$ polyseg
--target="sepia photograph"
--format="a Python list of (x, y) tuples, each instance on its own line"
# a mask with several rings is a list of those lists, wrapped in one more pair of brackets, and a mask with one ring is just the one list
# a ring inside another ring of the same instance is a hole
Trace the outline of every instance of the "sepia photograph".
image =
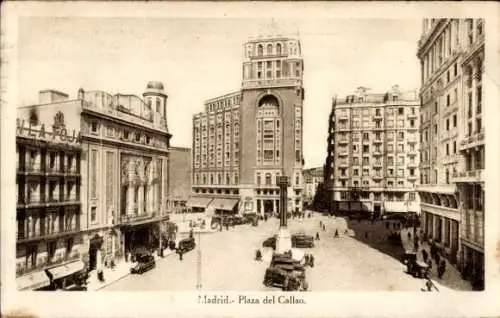
[[(496, 152), (495, 135), (486, 136), (498, 108), (485, 102), (499, 90), (485, 68), (487, 42), (499, 35), (487, 33), (488, 18), (478, 15), (369, 16), (365, 17), (317, 16), (198, 16), (54, 14), (45, 11), (16, 18), (15, 51), (15, 87), (8, 102), (2, 97), (2, 114), (8, 113), (13, 135), (1, 152), (11, 156), (10, 166), (2, 165), (2, 192), (14, 203), (1, 211), (14, 224), (8, 233), (14, 256), (2, 260), (2, 268), (8, 267), (18, 298), (28, 294), (40, 300), (56, 295), (111, 295), (115, 292), (195, 292), (197, 305), (251, 304), (306, 305), (308, 293), (321, 292), (415, 292), (415, 296), (436, 295), (483, 294), (486, 284), (487, 206), (487, 194), (486, 185), (492, 161), (487, 158), (490, 151)], [(258, 297), (245, 292), (265, 293)], [(2, 147), (7, 138), (2, 130)]]

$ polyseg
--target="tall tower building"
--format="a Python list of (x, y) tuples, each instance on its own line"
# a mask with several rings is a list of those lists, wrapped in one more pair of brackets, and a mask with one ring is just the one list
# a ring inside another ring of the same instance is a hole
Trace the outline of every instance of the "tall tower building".
[(250, 40), (244, 44), (242, 91), (206, 101), (205, 112), (193, 116), (193, 152), (193, 191), (196, 197), (200, 195), (213, 200), (210, 204), (206, 199), (194, 200), (193, 205), (213, 206), (216, 211), (221, 205), (220, 197), (228, 197), (239, 201), (238, 208), (230, 208), (234, 212), (278, 213), (279, 209), (279, 189), (277, 183), (277, 176), (286, 175), (291, 181), (289, 190), (288, 209), (292, 213), (302, 211), (303, 124), (302, 119), (302, 109), (304, 94), (302, 79), (304, 68), (299, 40), (285, 37), (276, 37), (263, 39)]

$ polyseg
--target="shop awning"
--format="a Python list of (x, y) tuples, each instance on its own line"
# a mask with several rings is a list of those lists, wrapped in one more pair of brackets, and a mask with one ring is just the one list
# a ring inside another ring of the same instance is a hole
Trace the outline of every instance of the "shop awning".
[(47, 270), (51, 276), (53, 280), (68, 276), (83, 270), (85, 264), (81, 261), (79, 260), (74, 262), (57, 267), (53, 268)]
[(213, 198), (207, 197), (190, 197), (187, 202), (186, 205), (187, 206), (194, 207), (205, 208), (209, 205)]
[(46, 275), (45, 271), (39, 271), (33, 273), (16, 278), (16, 282), (19, 290), (33, 290), (44, 287), (50, 285), (50, 280), (48, 276)]
[(221, 210), (232, 211), (239, 200), (237, 199), (230, 199), (216, 198), (210, 203), (210, 207), (217, 210)]

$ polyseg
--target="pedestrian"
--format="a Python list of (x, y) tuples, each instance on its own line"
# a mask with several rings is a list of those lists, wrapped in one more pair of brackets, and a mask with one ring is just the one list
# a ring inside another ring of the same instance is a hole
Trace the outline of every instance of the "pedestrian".
[(309, 262), (312, 269), (314, 266), (314, 256), (311, 254), (309, 257)]
[(438, 275), (439, 279), (442, 279), (443, 276), (445, 271), (446, 265), (446, 263), (444, 259), (442, 259), (438, 267)]
[(432, 288), (433, 284), (431, 280), (431, 279), (428, 278), (426, 282), (426, 288), (428, 292), (432, 291)]
[(337, 238), (339, 237), (338, 228), (337, 230), (336, 228), (334, 237)]
[(305, 262), (305, 266), (308, 266), (309, 264), (309, 254), (307, 253), (306, 252), (304, 258)]
[(183, 259), (183, 253), (182, 249), (180, 250), (179, 251), (179, 260), (182, 261)]
[(321, 220), (320, 221), (320, 229), (323, 225), (323, 224)]
[(408, 239), (411, 240), (411, 232), (408, 232)]
[(326, 231), (326, 227), (323, 223), (323, 231)]
[(316, 234), (316, 240), (318, 240), (319, 242), (320, 239), (318, 231)]
[(422, 252), (423, 259), (426, 264), (427, 262), (428, 256), (429, 256), (427, 251), (425, 250), (427, 249), (423, 249)]

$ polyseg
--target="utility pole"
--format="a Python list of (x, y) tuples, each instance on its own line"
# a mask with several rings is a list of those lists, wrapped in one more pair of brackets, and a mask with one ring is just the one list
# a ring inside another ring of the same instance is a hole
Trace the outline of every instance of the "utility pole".
[(197, 290), (201, 291), (202, 287), (202, 261), (201, 242), (201, 231), (198, 231), (198, 238), (197, 261), (197, 284), (196, 286)]

